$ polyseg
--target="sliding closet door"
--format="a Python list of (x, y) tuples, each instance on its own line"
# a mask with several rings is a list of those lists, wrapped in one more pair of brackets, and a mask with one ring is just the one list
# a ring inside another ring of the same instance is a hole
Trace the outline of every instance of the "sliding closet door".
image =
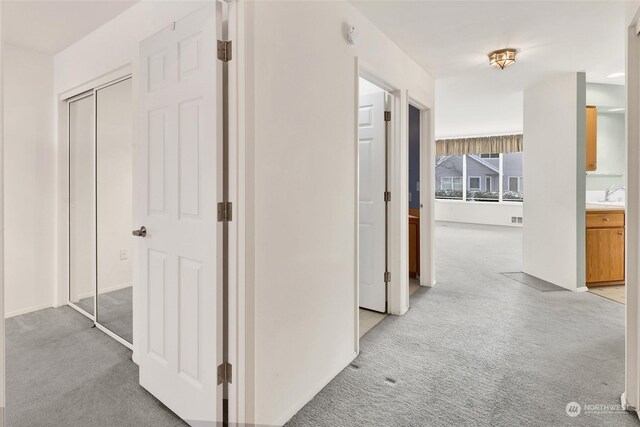
[(92, 94), (69, 102), (69, 268), (70, 272), (69, 283), (69, 300), (88, 313), (94, 315), (95, 273), (95, 164), (94, 137), (94, 98)]
[(133, 343), (132, 320), (132, 266), (131, 261), (132, 243), (132, 129), (133, 125), (131, 100), (132, 96), (131, 80), (129, 79), (96, 90), (96, 136), (97, 166), (96, 170), (97, 188), (97, 279), (98, 288), (97, 322), (129, 343)]

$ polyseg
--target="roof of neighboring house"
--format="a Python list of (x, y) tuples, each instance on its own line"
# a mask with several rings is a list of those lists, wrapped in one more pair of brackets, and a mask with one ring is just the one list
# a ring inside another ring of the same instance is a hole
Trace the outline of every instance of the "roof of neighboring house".
[[(499, 174), (499, 168), (481, 158), (480, 156), (476, 155), (468, 155), (468, 157), (474, 160), (497, 174)], [(437, 166), (441, 165), (442, 164), (454, 156), (442, 156), (437, 160), (436, 165)]]
[(482, 165), (486, 167), (499, 174), (499, 168), (481, 158), (480, 156), (476, 155), (468, 155), (468, 157), (476, 161)]

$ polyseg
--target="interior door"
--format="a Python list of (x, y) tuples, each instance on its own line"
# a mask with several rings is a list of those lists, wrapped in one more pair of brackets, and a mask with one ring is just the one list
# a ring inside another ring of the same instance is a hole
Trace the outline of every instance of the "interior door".
[(221, 224), (217, 220), (217, 202), (222, 193), (221, 67), (216, 52), (220, 15), (217, 4), (211, 4), (142, 42), (140, 46), (140, 69), (138, 86), (139, 144), (135, 151), (134, 196), (137, 201), (134, 217), (136, 225), (144, 228), (136, 229), (138, 257), (135, 263), (137, 314), (135, 344), (140, 371), (140, 384), (191, 425), (211, 425), (222, 418), (221, 386), (217, 385), (217, 365), (221, 362), (222, 312)]
[(386, 312), (386, 285), (384, 278), (386, 267), (386, 204), (384, 198), (386, 187), (386, 139), (384, 115), (385, 92), (360, 96), (359, 116), (359, 126), (359, 303), (360, 307), (381, 312)]

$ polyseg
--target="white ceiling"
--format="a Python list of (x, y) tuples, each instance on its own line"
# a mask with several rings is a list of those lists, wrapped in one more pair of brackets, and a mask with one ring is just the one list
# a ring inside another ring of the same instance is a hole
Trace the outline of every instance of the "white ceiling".
[[(497, 2), (473, 1), (367, 1), (353, 0), (354, 6), (394, 41), (403, 50), (436, 78), (436, 136), (449, 137), (522, 131), (522, 93), (525, 88), (553, 73), (572, 71), (585, 71), (589, 82), (624, 84), (624, 77), (609, 80), (606, 76), (612, 73), (625, 71), (625, 31), (630, 2), (618, 1), (519, 1)], [(503, 71), (489, 67), (487, 55), (491, 50), (509, 47), (518, 49), (517, 63)]]
[(2, 0), (3, 6), (3, 20), (4, 40), (9, 44), (50, 54), (58, 53), (121, 13), (137, 2), (116, 0), (108, 1), (91, 0), (63, 1), (54, 0), (44, 1), (32, 1), (22, 0), (12, 1)]

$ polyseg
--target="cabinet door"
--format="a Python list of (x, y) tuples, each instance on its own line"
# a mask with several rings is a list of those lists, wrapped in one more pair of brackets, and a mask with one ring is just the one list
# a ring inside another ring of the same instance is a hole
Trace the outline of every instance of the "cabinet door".
[(419, 260), (419, 226), (417, 222), (412, 219), (409, 222), (409, 271), (410, 277), (415, 277), (419, 272), (419, 268), (418, 264)]
[(586, 279), (587, 283), (622, 281), (624, 280), (624, 228), (599, 228), (599, 229), (586, 229), (586, 241), (587, 263)]
[(597, 108), (594, 106), (587, 106), (586, 111), (586, 171), (595, 171), (597, 168)]

